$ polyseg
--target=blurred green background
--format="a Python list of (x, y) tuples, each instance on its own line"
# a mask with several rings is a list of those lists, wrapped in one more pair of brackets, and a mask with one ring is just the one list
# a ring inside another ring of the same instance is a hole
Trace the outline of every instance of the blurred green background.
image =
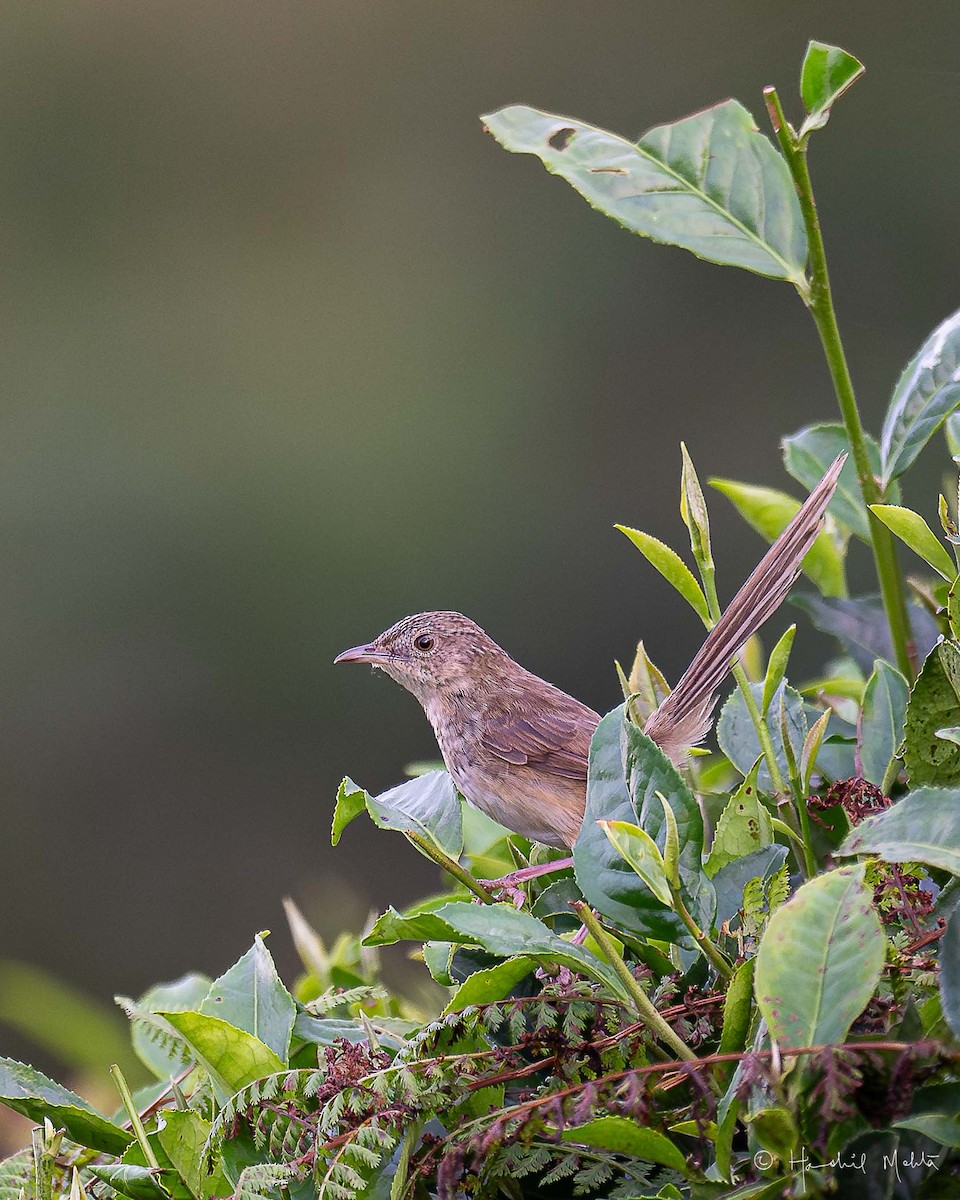
[[(0, 67), (3, 401), (0, 431), (0, 778), (5, 882), (0, 956), (43, 967), (104, 1000), (194, 968), (219, 973), (267, 926), (283, 969), (294, 965), (279, 903), (290, 892), (324, 932), (429, 890), (434, 874), (400, 839), (358, 822), (334, 852), (327, 837), (336, 783), (347, 772), (372, 791), (398, 781), (405, 763), (437, 753), (416, 702), (386, 679), (330, 663), (335, 653), (419, 608), (456, 607), (472, 615), (522, 662), (603, 711), (619, 699), (612, 659), (629, 659), (639, 635), (670, 677), (682, 671), (703, 631), (611, 524), (636, 524), (681, 546), (678, 441), (684, 437), (700, 470), (790, 488), (779, 464), (778, 436), (836, 412), (815, 333), (794, 290), (628, 236), (530, 159), (507, 155), (482, 133), (477, 114), (514, 101), (567, 113), (630, 135), (735, 94), (762, 120), (761, 86), (775, 81), (795, 111), (798, 63), (810, 37), (841, 43), (869, 68), (816, 143), (811, 157), (841, 318), (864, 413), (875, 430), (898, 370), (932, 327), (957, 306), (959, 41), (952, 5), (710, 3), (205, 0), (177, 3), (12, 0), (3, 6)], [(729, 597), (763, 547), (717, 495), (712, 504), (721, 591)], [(929, 495), (907, 497), (928, 508), (947, 454), (940, 444), (927, 452)], [(23, 1034), (0, 1028), (0, 1049), (34, 1055)], [(811, 668), (824, 644), (802, 636), (795, 659)]]

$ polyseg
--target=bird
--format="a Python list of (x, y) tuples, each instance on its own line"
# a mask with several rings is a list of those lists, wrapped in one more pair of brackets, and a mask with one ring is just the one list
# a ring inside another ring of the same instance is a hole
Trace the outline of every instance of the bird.
[[(343, 651), (333, 661), (367, 663), (383, 671), (416, 696), (432, 726), (446, 767), (462, 797), (510, 830), (551, 847), (572, 849), (584, 818), (590, 742), (601, 718), (593, 709), (519, 665), (472, 619), (456, 611), (433, 611), (405, 617), (370, 642)], [(780, 606), (799, 575), (802, 561), (818, 534), (846, 456), (840, 454), (763, 557), (706, 637), (681, 679), (644, 724), (644, 731), (677, 766), (709, 731), (721, 684), (746, 642)]]

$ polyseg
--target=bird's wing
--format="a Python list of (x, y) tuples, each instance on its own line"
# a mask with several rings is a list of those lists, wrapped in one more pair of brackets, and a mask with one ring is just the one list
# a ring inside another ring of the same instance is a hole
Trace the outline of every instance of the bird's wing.
[(575, 780), (586, 780), (590, 741), (600, 717), (583, 707), (583, 713), (569, 714), (548, 711), (540, 713), (529, 711), (488, 714), (480, 740), (485, 749), (504, 761), (516, 766), (527, 766), (552, 775)]

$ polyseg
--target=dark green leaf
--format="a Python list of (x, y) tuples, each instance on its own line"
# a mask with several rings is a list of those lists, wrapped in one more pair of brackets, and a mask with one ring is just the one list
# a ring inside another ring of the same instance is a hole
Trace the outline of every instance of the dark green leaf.
[(665, 1135), (627, 1118), (616, 1116), (606, 1116), (563, 1130), (562, 1141), (597, 1147), (666, 1166), (687, 1175), (686, 1157)]
[(158, 1122), (157, 1137), (167, 1156), (186, 1186), (197, 1200), (201, 1200), (204, 1180), (207, 1176), (203, 1170), (202, 1151), (211, 1127), (210, 1123), (195, 1111), (165, 1110)]
[[(783, 492), (725, 479), (710, 479), (710, 484), (729, 498), (747, 522), (771, 544), (794, 517), (801, 506), (800, 502)], [(825, 597), (846, 597), (845, 559), (828, 529), (822, 529), (803, 561), (803, 571), (817, 586)]]
[(133, 1136), (103, 1116), (80, 1097), (29, 1066), (0, 1056), (0, 1102), (40, 1124), (48, 1117), (57, 1129), (64, 1129), (72, 1140), (83, 1146), (114, 1155), (121, 1155)]
[[(577, 882), (584, 896), (591, 905), (625, 931), (648, 935), (673, 942), (685, 933), (685, 927), (676, 915), (657, 901), (613, 846), (597, 823), (600, 819), (621, 820), (642, 825), (627, 787), (623, 755), (625, 718), (622, 704), (603, 717), (591, 741), (585, 815), (573, 853)], [(669, 784), (663, 794), (670, 796)], [(662, 820), (662, 808), (656, 800)]]
[(808, 114), (798, 134), (802, 137), (824, 126), (829, 118), (831, 108), (836, 101), (864, 72), (863, 63), (839, 47), (812, 40), (808, 46), (801, 70), (801, 96)]
[(893, 1128), (909, 1130), (920, 1134), (944, 1146), (956, 1148), (960, 1146), (960, 1121), (954, 1118), (938, 1114), (929, 1113), (910, 1116), (894, 1122)]
[(747, 1042), (753, 1010), (753, 989), (756, 958), (749, 958), (738, 967), (728, 987), (724, 1002), (722, 1032), (717, 1051), (720, 1054), (737, 1053), (745, 1049)]
[(789, 1162), (797, 1141), (797, 1129), (790, 1112), (781, 1107), (763, 1107), (754, 1110), (748, 1119), (750, 1130), (757, 1142), (778, 1157), (782, 1161)]
[(951, 642), (942, 642), (928, 655), (910, 696), (906, 713), (904, 743), (904, 760), (911, 787), (916, 788), (925, 785), (947, 786), (960, 783), (960, 747), (949, 739), (937, 737), (938, 730), (960, 724), (960, 650)]
[[(847, 453), (848, 457), (841, 471), (835, 492), (827, 511), (864, 541), (870, 542), (869, 522), (846, 432), (841, 424), (828, 423), (807, 427), (781, 441), (785, 468), (791, 476), (810, 490), (814, 488), (839, 453)], [(865, 434), (865, 442), (871, 466), (875, 474), (880, 473), (880, 455), (879, 448), (873, 438)], [(896, 494), (885, 497), (892, 502), (896, 502)]]
[(271, 1048), (285, 1064), (287, 1059), (296, 1010), (293, 998), (280, 980), (274, 962), (261, 937), (257, 935), (253, 946), (223, 975), (212, 984), (200, 1007), (200, 1012), (217, 1017), (252, 1035)]
[(943, 422), (960, 405), (960, 310), (936, 328), (907, 365), (896, 386), (885, 418), (881, 437), (882, 483), (884, 487), (905, 472)]
[(873, 994), (882, 974), (886, 943), (882, 927), (872, 903), (872, 890), (865, 885), (863, 864), (830, 871), (806, 883), (772, 915), (758, 950), (755, 984), (756, 1001), (772, 1035), (783, 1048), (841, 1043)]
[[(721, 749), (745, 778), (762, 754), (758, 735), (742, 695), (739, 690), (733, 692), (723, 707), (717, 725), (717, 739)], [(806, 715), (802, 698), (794, 689), (782, 684), (773, 698), (765, 720), (783, 778), (789, 775), (780, 720), (780, 701), (783, 697), (791, 745), (795, 759), (799, 761), (807, 731)], [(760, 792), (771, 794), (774, 789), (768, 766), (764, 761), (760, 766), (757, 781)], [(757, 683), (749, 685), (758, 705), (762, 700), (763, 684)]]
[(445, 1008), (444, 1013), (460, 1012), (468, 1006), (486, 1004), (500, 1000), (509, 995), (517, 984), (536, 967), (532, 959), (524, 957), (515, 957), (507, 960), (493, 967), (475, 972), (467, 978)]
[(750, 113), (732, 99), (680, 121), (652, 129), (635, 144), (602, 129), (519, 105), (482, 117), (485, 126), (507, 151), (537, 154), (548, 171), (566, 179), (589, 203), (633, 232), (690, 250), (708, 261), (734, 265), (791, 282), (805, 295), (806, 236), (799, 205), (785, 162), (756, 127)]
[(858, 733), (859, 751), (862, 776), (879, 787), (884, 781), (886, 774), (902, 743), (909, 690), (907, 682), (897, 670), (884, 660), (878, 660), (865, 688)]
[(159, 1169), (122, 1163), (101, 1165), (91, 1164), (88, 1168), (92, 1174), (123, 1195), (133, 1200), (167, 1200), (170, 1194), (162, 1185)]
[[(811, 594), (795, 594), (790, 597), (792, 603), (806, 612), (815, 627), (838, 638), (846, 650), (867, 675), (873, 670), (875, 659), (882, 658), (893, 665), (896, 661), (880, 596), (866, 596), (853, 599), (830, 598)], [(936, 621), (925, 609), (915, 604), (908, 604), (908, 611), (913, 638), (919, 655), (924, 658), (936, 643), (940, 635)]]
[(960, 876), (960, 790), (925, 787), (909, 793), (890, 808), (864, 821), (849, 834), (837, 853), (841, 855), (875, 855), (890, 863), (919, 862)]

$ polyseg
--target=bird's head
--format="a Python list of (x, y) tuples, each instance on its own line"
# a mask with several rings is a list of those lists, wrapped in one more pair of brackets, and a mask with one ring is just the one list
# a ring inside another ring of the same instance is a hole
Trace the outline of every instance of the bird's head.
[(384, 671), (414, 694), (425, 704), (435, 696), (454, 697), (472, 692), (495, 672), (507, 654), (474, 622), (458, 612), (440, 611), (417, 614), (405, 618), (382, 633), (371, 642), (344, 651), (333, 661), (368, 663)]

